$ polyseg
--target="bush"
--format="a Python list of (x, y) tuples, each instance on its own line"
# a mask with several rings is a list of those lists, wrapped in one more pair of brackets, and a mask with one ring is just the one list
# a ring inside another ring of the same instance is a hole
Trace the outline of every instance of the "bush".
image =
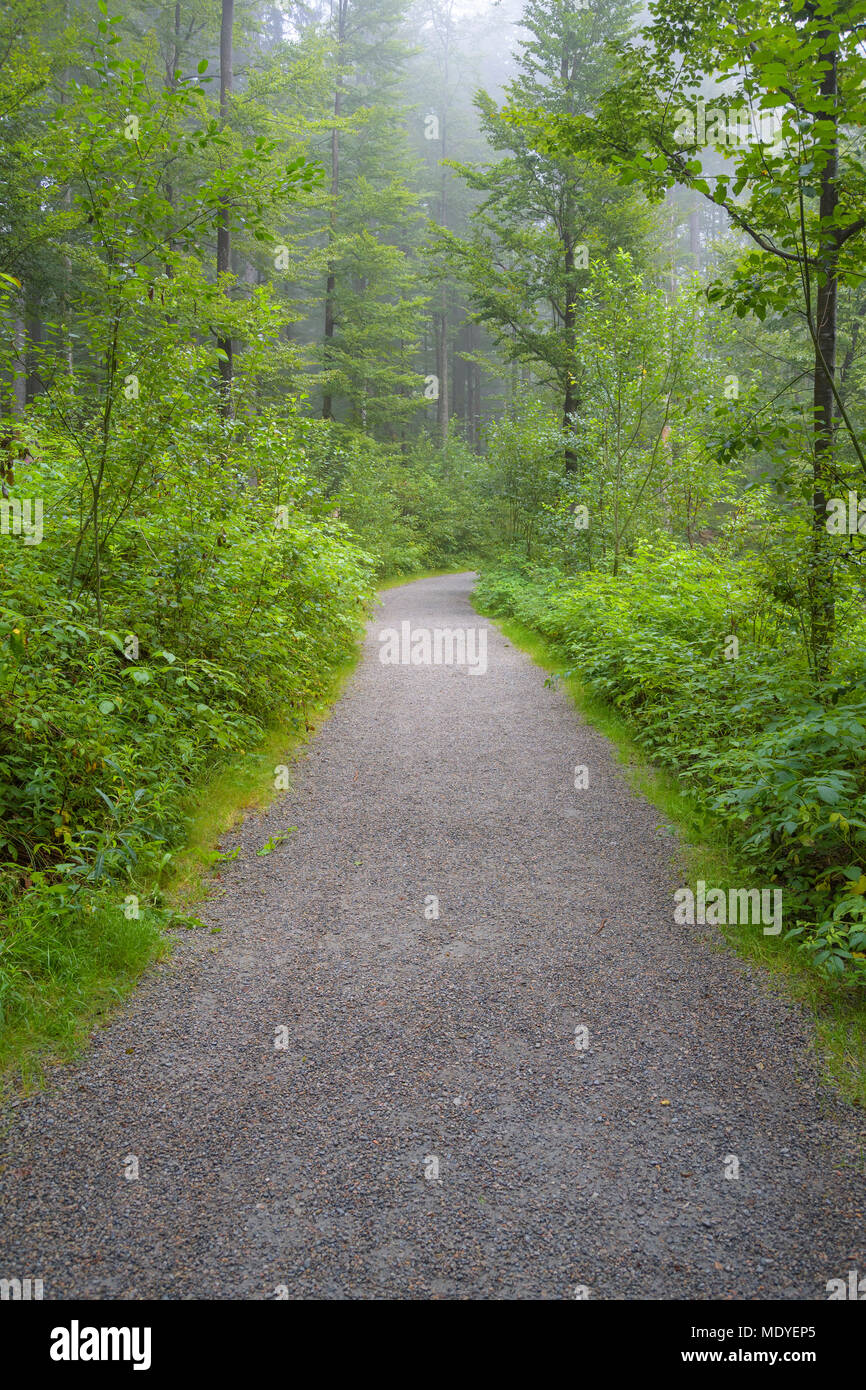
[[(77, 479), (62, 442), (43, 426), (39, 461), (21, 481), (20, 492), (44, 500), (44, 539), (33, 546), (14, 534), (0, 534), (0, 902), (6, 924), (0, 937), (0, 1005), (8, 1026), (38, 980), (49, 994), (74, 975), (110, 974), (111, 950), (130, 963), (161, 921), (155, 886), (185, 831), (184, 803), (191, 788), (228, 757), (256, 747), (268, 723), (304, 722), (306, 708), (326, 691), (336, 668), (351, 654), (372, 588), (375, 562), (325, 509), (291, 452), (291, 431), (275, 421), (239, 427), (228, 451), (187, 437), (183, 450), (154, 458), (143, 485), (105, 525), (97, 572), (89, 533), (74, 502)], [(122, 911), (125, 895), (146, 883), (147, 926), (133, 927)], [(94, 930), (114, 915), (114, 935)]]
[[(855, 669), (841, 670), (825, 705), (813, 698), (792, 611), (766, 595), (759, 569), (749, 557), (738, 560), (717, 550), (679, 548), (671, 541), (642, 542), (620, 576), (594, 572), (570, 578), (550, 569), (510, 564), (484, 576), (476, 594), (482, 608), (493, 615), (511, 616), (548, 637), (586, 687), (627, 717), (639, 742), (657, 763), (673, 771), (731, 832), (742, 860), (769, 882), (782, 885), (790, 931), (822, 971), (852, 984), (866, 982), (866, 695)], [(725, 658), (732, 638), (740, 645), (736, 659)]]

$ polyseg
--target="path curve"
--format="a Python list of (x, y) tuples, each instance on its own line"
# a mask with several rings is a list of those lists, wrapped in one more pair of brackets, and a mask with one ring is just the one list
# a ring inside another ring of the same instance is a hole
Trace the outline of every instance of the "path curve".
[[(370, 629), (364, 657), (343, 697), (295, 767), (295, 789), (233, 837), (242, 850), (202, 915), (222, 933), (182, 932), (173, 960), (154, 969), (79, 1066), (58, 1072), (49, 1091), (18, 1106), (2, 1143), (0, 1277), (42, 1277), (47, 1298), (271, 1298), (282, 1285), (292, 1298), (571, 1298), (582, 1287), (592, 1299), (826, 1299), (826, 1280), (865, 1270), (862, 1117), (818, 1091), (806, 1019), (733, 955), (712, 949), (703, 929), (673, 924), (672, 842), (653, 807), (630, 790), (601, 735), (581, 722), (563, 693), (544, 688), (544, 674), (471, 609), (471, 574), (427, 579), (387, 591)], [(489, 668), (383, 665), (378, 634), (405, 621), (417, 628), (486, 628)], [(288, 825), (299, 829), (266, 858), (254, 849)], [(574, 790), (575, 765), (588, 766), (589, 787)], [(139, 1159), (138, 1181), (124, 1178), (127, 1155)], [(739, 1159), (739, 1179), (725, 1178), (727, 1155)], [(588, 1048), (574, 1046), (578, 1027), (588, 1029)]]

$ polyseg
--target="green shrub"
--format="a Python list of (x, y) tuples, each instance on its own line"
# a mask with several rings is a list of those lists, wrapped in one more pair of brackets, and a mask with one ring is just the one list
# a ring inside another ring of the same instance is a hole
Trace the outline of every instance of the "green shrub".
[[(291, 430), (274, 421), (238, 427), (229, 452), (188, 436), (153, 460), (138, 491), (121, 502), (104, 526), (98, 572), (81, 508), (69, 502), (79, 482), (72, 459), (42, 421), (39, 457), (20, 490), (44, 499), (44, 537), (30, 546), (18, 535), (0, 533), (0, 913), (0, 1022), (14, 1032), (39, 997), (69, 1000), (88, 978), (110, 980), (113, 966), (126, 973), (151, 949), (167, 916), (158, 910), (158, 884), (174, 850), (184, 842), (188, 793), (226, 759), (255, 748), (268, 724), (304, 724), (306, 708), (326, 692), (334, 673), (352, 652), (372, 591), (375, 562), (329, 512), (293, 457)], [(122, 909), (127, 894), (143, 893), (140, 917), (127, 920)]]
[[(769, 596), (751, 556), (739, 560), (716, 549), (686, 549), (663, 540), (642, 543), (618, 577), (596, 571), (569, 578), (551, 569), (511, 564), (484, 575), (476, 595), (482, 608), (493, 615), (511, 616), (549, 638), (586, 687), (626, 716), (638, 741), (658, 764), (671, 770), (730, 829), (742, 860), (767, 883), (782, 885), (789, 930), (822, 971), (851, 984), (866, 982), (866, 694), (855, 667), (844, 666), (858, 645), (850, 640), (827, 703), (819, 703), (812, 694), (793, 611)], [(736, 660), (725, 657), (731, 636), (740, 643)]]

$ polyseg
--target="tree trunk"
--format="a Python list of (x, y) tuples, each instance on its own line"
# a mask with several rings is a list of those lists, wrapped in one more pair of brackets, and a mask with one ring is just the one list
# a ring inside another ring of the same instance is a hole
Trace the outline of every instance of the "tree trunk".
[[(564, 175), (565, 185), (562, 191), (562, 235), (565, 274), (564, 295), (564, 340), (566, 352), (563, 412), (563, 432), (568, 433), (572, 428), (572, 417), (579, 405), (573, 373), (576, 338), (576, 306), (574, 211), (567, 168)], [(563, 84), (567, 111), (572, 117), (575, 113), (570, 45), (567, 38), (560, 59), (560, 79)], [(568, 445), (564, 452), (565, 471), (570, 474), (577, 470), (577, 453)], [(574, 5), (569, 0), (564, 7), (569, 14), (574, 13)]]
[(455, 342), (455, 349), (452, 355), (451, 368), (452, 366), (451, 398), (454, 414), (465, 423), (465, 370), (461, 355), (463, 334), (462, 330), (458, 330)]
[[(331, 132), (331, 153), (332, 167), (330, 191), (331, 195), (331, 205), (328, 236), (331, 245), (336, 237), (337, 210), (340, 182), (340, 151), (338, 122), (342, 112), (342, 65), (349, 0), (337, 0), (337, 77), (334, 99), (334, 112), (335, 124)], [(327, 420), (333, 419), (333, 397), (327, 377), (332, 355), (331, 351), (335, 334), (336, 265), (332, 258), (328, 261), (324, 314), (323, 367), (326, 377), (323, 394), (322, 417)]]
[(13, 332), (14, 356), (12, 370), (12, 414), (16, 417), (23, 416), (26, 404), (26, 380), (27, 336), (25, 318), (21, 310), (15, 312)]
[(693, 208), (689, 216), (690, 253), (692, 260), (692, 269), (699, 273), (701, 269), (701, 253), (699, 213), (698, 208)]
[[(471, 360), (465, 359), (466, 373), (466, 433), (467, 441), (472, 449), (476, 449), (475, 422), (476, 409), (475, 402), (475, 391), (476, 387), (475, 364)], [(474, 349), (475, 324), (470, 321), (467, 327), (467, 341), (468, 353), (472, 353)]]
[[(447, 445), (450, 422), (448, 364), (448, 301), (447, 284), (443, 278), (441, 289), (441, 308), (438, 319), (437, 366), (439, 382), (439, 394), (437, 404), (437, 420), (442, 447)], [(447, 113), (449, 66), (450, 13), (445, 43), (441, 129), (441, 158), (443, 162), (447, 157)], [(443, 165), (441, 178), (440, 225), (446, 227), (448, 210), (447, 193), (448, 170)]]
[[(564, 404), (563, 409), (563, 431), (567, 433), (573, 428), (572, 417), (579, 405), (573, 369), (573, 363), (576, 340), (576, 313), (575, 304), (576, 288), (574, 280), (574, 245), (570, 229), (566, 226), (564, 246), (565, 272), (564, 336), (566, 351)], [(577, 468), (577, 453), (569, 444), (564, 451), (565, 472), (575, 472)]]
[[(233, 88), (233, 26), (234, 0), (222, 0), (220, 38), (220, 125), (225, 128), (228, 118), (229, 103)], [(228, 419), (232, 413), (233, 352), (231, 336), (218, 337), (217, 344), (222, 354), (219, 364), (220, 386), (219, 406), (221, 415)], [(227, 200), (223, 200), (219, 212), (217, 234), (217, 275), (224, 275), (230, 272), (231, 247), (230, 211)]]
[[(64, 255), (64, 272), (60, 294), (58, 333), (63, 337), (63, 353), (68, 375), (72, 377), (74, 370), (73, 338), (71, 324), (72, 276), (72, 262), (70, 256)], [(69, 68), (65, 67), (63, 71), (60, 99), (61, 107), (66, 103), (66, 92), (69, 82)], [(63, 204), (66, 211), (72, 211), (72, 185), (67, 185), (63, 195)], [(70, 0), (65, 0), (64, 9), (64, 23), (68, 27), (70, 20)]]
[[(169, 91), (175, 91), (177, 84), (176, 74), (180, 59), (180, 28), (181, 6), (178, 0), (174, 8), (174, 23), (172, 53), (166, 64), (166, 85)], [(175, 203), (173, 185), (170, 178), (166, 182), (165, 192), (167, 202), (174, 211)], [(173, 278), (173, 269), (170, 262), (165, 262), (165, 272), (168, 279)], [(170, 251), (174, 250), (174, 238), (168, 237), (168, 246)], [(174, 319), (170, 316), (166, 316), (166, 322), (173, 325)]]
[(443, 446), (447, 443), (450, 417), (449, 403), (448, 320), (445, 302), (447, 292), (443, 283), (442, 290), (443, 307), (441, 313), (437, 315), (436, 334), (436, 354), (439, 395), (437, 401), (437, 421), (441, 442)]
[[(812, 522), (809, 574), (811, 645), (814, 674), (819, 683), (825, 681), (830, 673), (835, 624), (832, 541), (826, 529), (828, 488), (832, 486), (835, 415), (833, 388), (836, 369), (838, 283), (838, 246), (833, 222), (838, 202), (838, 145), (835, 139), (822, 174), (819, 209), (820, 237), (817, 259), (819, 276), (815, 305), (814, 328), (813, 404), (814, 408)], [(824, 120), (835, 120), (834, 106), (837, 89), (837, 54), (830, 53), (821, 91), (827, 98), (827, 107), (823, 114)]]
[(41, 314), (41, 304), (37, 297), (28, 303), (25, 314), (26, 334), (26, 400), (29, 404), (44, 390), (40, 370), (40, 351), (44, 338)]

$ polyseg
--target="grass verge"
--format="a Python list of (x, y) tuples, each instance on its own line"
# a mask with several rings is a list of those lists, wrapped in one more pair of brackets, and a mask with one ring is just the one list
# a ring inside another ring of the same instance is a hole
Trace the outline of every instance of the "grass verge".
[(257, 748), (223, 766), (204, 788), (191, 792), (188, 804), (189, 826), (184, 848), (174, 857), (164, 888), (167, 898), (177, 911), (186, 912), (207, 897), (211, 884), (211, 870), (221, 858), (217, 846), (221, 837), (240, 823), (249, 812), (263, 810), (281, 793), (274, 790), (274, 770), (277, 765), (289, 765), (332, 710), (359, 659), (361, 647), (360, 638), (355, 652), (334, 671), (325, 695), (314, 705), (308, 706), (303, 726), (278, 725), (268, 729)]
[[(361, 651), (360, 635), (353, 654), (334, 670), (324, 696), (307, 711), (300, 726), (284, 722), (267, 729), (258, 747), (224, 763), (190, 790), (187, 800), (187, 830), (183, 847), (175, 853), (158, 887), (168, 911), (147, 907), (157, 885), (152, 881), (129, 885), (121, 903), (116, 890), (105, 894), (89, 893), (86, 913), (76, 910), (51, 885), (38, 884), (16, 901), (0, 942), (0, 1093), (17, 1088), (29, 1091), (44, 1083), (48, 1069), (75, 1059), (97, 1029), (137, 983), (147, 966), (171, 952), (165, 925), (195, 924), (194, 908), (211, 892), (213, 867), (221, 860), (218, 841), (252, 811), (261, 811), (279, 794), (274, 788), (274, 767), (288, 765), (331, 711), (357, 663)], [(451, 568), (397, 576), (379, 583), (386, 590), (418, 579), (466, 571), (468, 562)]]
[[(257, 749), (223, 768), (208, 784), (203, 802), (200, 790), (191, 795), (189, 831), (185, 848), (174, 859), (166, 889), (171, 902), (179, 911), (187, 911), (208, 895), (211, 870), (219, 860), (218, 841), (250, 812), (263, 810), (278, 795), (273, 789), (274, 767), (297, 754), (320, 723), (331, 712), (359, 659), (361, 647), (360, 639), (353, 655), (335, 671), (326, 696), (308, 711), (305, 728), (276, 727), (267, 731), (263, 742)], [(378, 581), (377, 592), (412, 583), (417, 580), (465, 572), (474, 567), (468, 562), (452, 568), (422, 571)]]
[[(740, 866), (719, 822), (680, 786), (674, 777), (653, 767), (636, 743), (629, 725), (609, 706), (584, 687), (576, 675), (561, 679), (569, 664), (547, 639), (516, 621), (488, 614), (476, 603), (476, 610), (498, 626), (504, 636), (562, 684), (582, 716), (612, 742), (618, 761), (625, 766), (631, 784), (661, 812), (665, 821), (677, 834), (681, 864), (692, 887), (698, 879), (727, 890), (749, 881), (749, 875)], [(866, 1107), (866, 1005), (852, 992), (838, 990), (805, 965), (794, 943), (756, 933), (752, 927), (740, 924), (718, 929), (731, 947), (744, 958), (768, 971), (773, 979), (806, 1008), (814, 1020), (816, 1054), (825, 1084), (854, 1104)]]
[(159, 888), (169, 911), (147, 908), (156, 886), (152, 881), (129, 886), (121, 903), (116, 889), (108, 895), (90, 894), (87, 913), (70, 908), (60, 893), (42, 884), (20, 897), (0, 942), (0, 1099), (18, 1090), (28, 1093), (44, 1084), (50, 1068), (75, 1060), (96, 1030), (136, 984), (147, 966), (171, 953), (165, 926), (174, 927), (209, 893), (211, 869), (220, 858), (217, 841), (250, 811), (262, 809), (279, 794), (274, 788), (274, 767), (291, 762), (332, 708), (359, 659), (360, 639), (353, 654), (334, 670), (324, 697), (309, 708), (300, 728), (286, 723), (269, 728), (257, 748), (231, 760), (191, 790), (187, 799), (188, 827), (183, 848), (173, 856)]
[(0, 1074), (3, 1093), (20, 1087), (26, 1094), (43, 1083), (47, 1068), (73, 1059), (85, 1044), (95, 1025), (126, 996), (147, 965), (167, 951), (163, 930), (164, 915), (141, 906), (138, 917), (128, 919), (117, 903), (106, 896), (91, 898), (88, 912), (70, 911), (38, 894), (25, 894), (3, 937), (2, 1024), (0, 1031)]

